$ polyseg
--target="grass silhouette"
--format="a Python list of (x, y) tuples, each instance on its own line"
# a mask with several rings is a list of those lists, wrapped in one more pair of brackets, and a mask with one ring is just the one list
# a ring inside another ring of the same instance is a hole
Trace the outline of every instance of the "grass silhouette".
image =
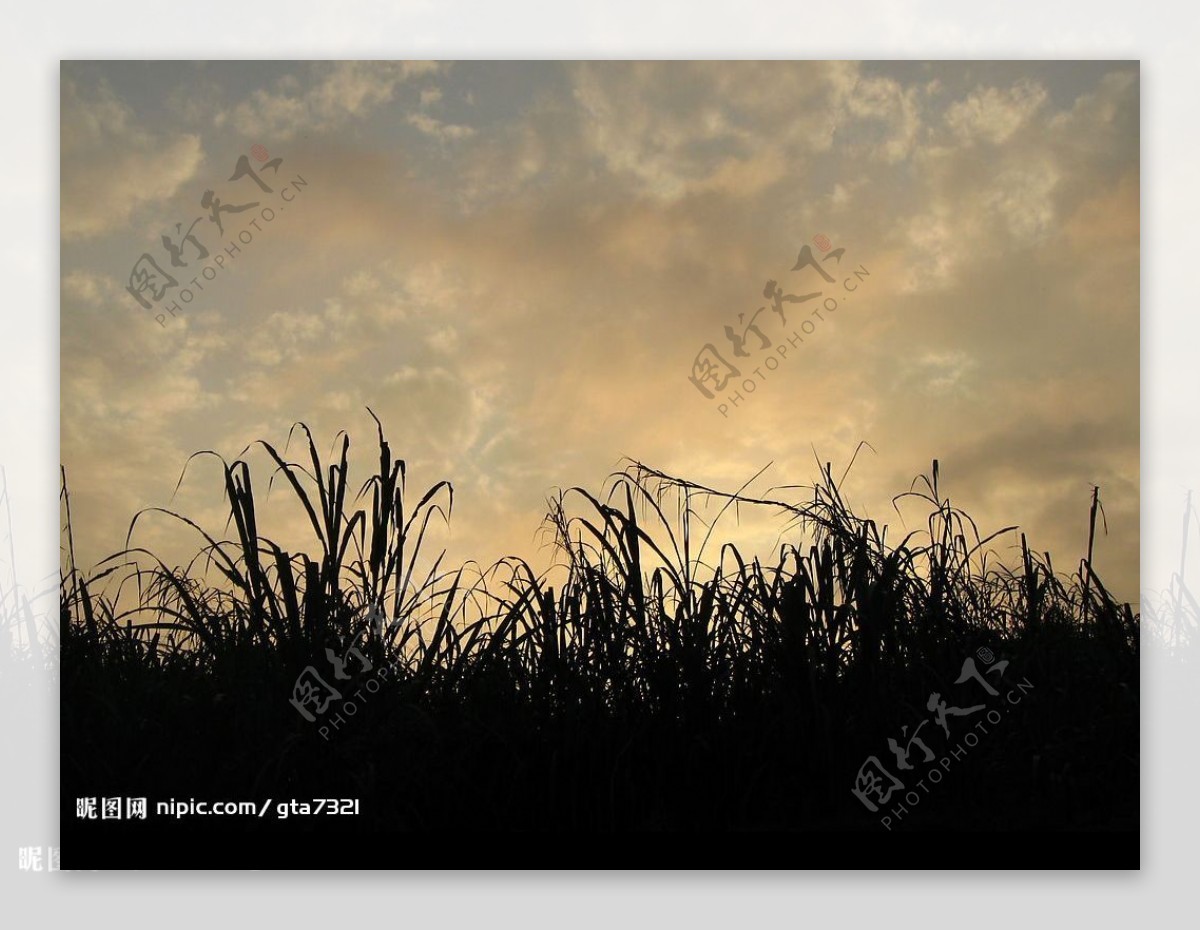
[[(1004, 532), (985, 535), (944, 495), (938, 464), (897, 499), (926, 509), (925, 527), (889, 543), (888, 528), (854, 514), (827, 464), (812, 488), (778, 488), (765, 498), (703, 487), (634, 462), (612, 477), (602, 495), (575, 487), (552, 498), (545, 524), (555, 557), (546, 572), (514, 557), (487, 567), (450, 567), (430, 547), (430, 525), (451, 518), (455, 493), (447, 481), (413, 493), (377, 419), (378, 466), (355, 494), (349, 486), (349, 438), (340, 433), (331, 460), (322, 461), (307, 425), (296, 424), (306, 461), (293, 462), (266, 441), (257, 444), (306, 517), (314, 539), (309, 552), (289, 552), (261, 532), (248, 461), (221, 462), (231, 533), (220, 539), (180, 513), (161, 510), (197, 534), (202, 545), (191, 563), (174, 567), (131, 543), (139, 513), (123, 550), (87, 574), (75, 567), (65, 475), (66, 553), (61, 590), (63, 793), (73, 795), (361, 797), (372, 828), (413, 831), (879, 829), (849, 792), (860, 763), (920, 716), (926, 694), (953, 680), (965, 657), (988, 648), (1038, 685), (1035, 693), (905, 825), (905, 829), (1124, 828), (1138, 822), (1138, 615), (1110, 595), (1091, 563), (1098, 495), (1093, 496), (1089, 555), (1065, 575), (1021, 536), (1015, 568), (998, 559), (992, 547)], [(289, 701), (300, 673), (352, 648), (366, 666), (391, 672), (338, 726), (306, 721)], [(791, 537), (769, 565), (718, 539), (720, 521), (748, 506), (777, 512)]]

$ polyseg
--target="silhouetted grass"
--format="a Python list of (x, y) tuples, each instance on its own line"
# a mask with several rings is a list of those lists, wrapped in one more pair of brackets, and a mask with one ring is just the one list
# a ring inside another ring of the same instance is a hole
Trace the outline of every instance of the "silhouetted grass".
[[(64, 783), (129, 795), (362, 797), (375, 826), (399, 829), (763, 829), (874, 826), (848, 791), (860, 762), (917, 717), (927, 694), (952, 680), (964, 658), (987, 646), (1038, 686), (1004, 729), (911, 823), (982, 828), (1051, 823), (1059, 827), (1127, 825), (1137, 817), (1138, 616), (1110, 596), (1087, 557), (1067, 576), (1021, 537), (1014, 569), (992, 550), (1001, 534), (984, 535), (943, 494), (938, 464), (898, 499), (927, 508), (926, 527), (891, 543), (887, 528), (854, 515), (828, 465), (814, 486), (779, 488), (767, 499), (702, 487), (633, 462), (599, 495), (576, 487), (553, 498), (546, 521), (555, 557), (547, 572), (512, 557), (487, 568), (448, 568), (430, 548), (430, 524), (451, 518), (454, 491), (446, 481), (414, 494), (379, 425), (377, 470), (354, 494), (349, 486), (349, 439), (341, 434), (332, 461), (322, 462), (308, 428), (300, 423), (305, 462), (294, 462), (265, 441), (258, 445), (307, 518), (314, 542), (309, 552), (288, 552), (262, 533), (247, 460), (221, 462), (231, 533), (220, 539), (181, 514), (162, 511), (200, 535), (200, 551), (188, 565), (172, 566), (130, 543), (87, 576), (75, 567), (69, 534), (62, 589)], [(394, 674), (326, 739), (288, 703), (297, 675), (352, 647)], [(776, 510), (798, 542), (783, 544), (769, 565), (718, 539), (719, 521), (746, 507)]]

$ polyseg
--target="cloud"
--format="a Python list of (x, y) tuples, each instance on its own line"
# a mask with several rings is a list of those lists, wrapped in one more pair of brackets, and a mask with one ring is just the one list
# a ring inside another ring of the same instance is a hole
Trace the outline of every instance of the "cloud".
[(195, 176), (204, 156), (198, 135), (149, 131), (136, 118), (132, 110), (103, 82), (83, 90), (74, 80), (64, 77), (62, 87), (61, 116), (61, 231), (65, 240), (95, 237), (127, 224), (136, 209), (145, 204), (165, 201)]
[(424, 113), (413, 113), (408, 115), (407, 122), (415, 127), (424, 134), (432, 136), (442, 140), (452, 140), (468, 138), (475, 134), (475, 130), (469, 126), (444, 123)]
[[(825, 63), (805, 63), (783, 70), (762, 62), (636, 62), (581, 64), (572, 70), (573, 89), (583, 141), (614, 175), (631, 179), (642, 192), (667, 200), (683, 196), (692, 186), (711, 184), (715, 175), (741, 163), (828, 149), (833, 126), (821, 103), (821, 94), (838, 66)], [(742, 165), (733, 169), (750, 174), (762, 169)]]
[(1007, 89), (992, 87), (977, 89), (965, 99), (952, 104), (946, 111), (945, 123), (961, 142), (971, 144), (980, 140), (996, 145), (1006, 142), (1046, 103), (1047, 95), (1046, 89), (1034, 81), (1020, 80)]
[(914, 361), (908, 364), (914, 388), (927, 394), (937, 394), (967, 390), (967, 379), (977, 367), (977, 361), (963, 350), (951, 350), (944, 352), (925, 352)]
[(881, 76), (866, 76), (845, 67), (834, 69), (830, 99), (830, 108), (836, 119), (841, 140), (850, 150), (887, 163), (895, 163), (908, 158), (917, 142), (922, 129), (925, 97), (936, 88), (929, 85), (904, 87), (898, 80)]
[[(559, 486), (599, 487), (625, 454), (705, 483), (733, 488), (773, 459), (772, 482), (797, 483), (813, 478), (813, 452), (843, 468), (863, 439), (878, 450), (855, 464), (850, 490), (880, 520), (895, 522), (890, 499), (937, 456), (959, 502), (987, 529), (1018, 521), (1067, 565), (1079, 547), (1075, 524), (1063, 523), (1092, 479), (1103, 482), (1115, 536), (1137, 507), (1137, 82), (1118, 70), (1067, 105), (1038, 98), (1020, 63), (1002, 67), (996, 88), (977, 88), (963, 65), (936, 63), (913, 80), (901, 69), (840, 63), (608, 63), (564, 66), (526, 95), (469, 85), (465, 68), (445, 77), (445, 100), (477, 96), (473, 134), (452, 145), (413, 145), (420, 113), (433, 137), (446, 126), (438, 94), (426, 93), (423, 110), (388, 105), (382, 94), (343, 94), (358, 110), (318, 103), (326, 70), (272, 85), (268, 95), (301, 101), (299, 124), (328, 126), (296, 144), (318, 181), (266, 242), (170, 331), (114, 332), (106, 301), (117, 286), (90, 271), (106, 266), (88, 252), (64, 264), (64, 460), (83, 466), (112, 458), (137, 494), (113, 498), (98, 478), (80, 499), (96, 513), (164, 500), (188, 451), (211, 447), (233, 455), (255, 437), (282, 442), (293, 419), (311, 423), (321, 445), (348, 427), (361, 463), (374, 430), (362, 407), (376, 409), (418, 483), (448, 477), (456, 486), (453, 538), (458, 554), (483, 560), (514, 552), (544, 565), (533, 538), (549, 491)], [(687, 381), (689, 365), (702, 344), (726, 345), (722, 327), (760, 306), (768, 277), (793, 292), (804, 283), (789, 273), (799, 248), (819, 231), (848, 249), (840, 267), (867, 265), (871, 276), (735, 413), (724, 419)], [(1136, 548), (1125, 547), (1115, 581), (1128, 591), (1136, 580)], [(121, 432), (141, 397), (136, 431)], [(362, 131), (337, 131), (349, 119)]]
[(1137, 168), (1136, 76), (1126, 70), (1109, 73), (1092, 92), (1080, 96), (1065, 110), (1050, 109), (1046, 88), (1025, 78), (1006, 88), (978, 88), (945, 108), (939, 132), (933, 132), (913, 152), (922, 184), (912, 212), (894, 219), (888, 240), (909, 245), (911, 257), (906, 275), (907, 292), (940, 291), (958, 284), (964, 270), (982, 255), (998, 256), (1024, 247), (1043, 247), (1061, 237), (1064, 218), (1070, 217), (1084, 200), (1122, 181), (1122, 175)]
[(393, 99), (398, 86), (417, 77), (438, 73), (443, 68), (439, 63), (414, 61), (394, 62), (347, 61), (313, 66), (307, 83), (293, 75), (287, 75), (271, 89), (257, 89), (247, 100), (216, 116), (217, 125), (230, 124), (246, 137), (283, 141), (303, 132), (320, 132), (334, 128), (351, 119), (360, 119)]
[(74, 269), (63, 276), (62, 284), (62, 295), (65, 300), (73, 300), (92, 307), (97, 307), (105, 303), (114, 301), (124, 291), (116, 280), (106, 275), (92, 273), (81, 269)]
[(1021, 164), (1010, 166), (997, 174), (994, 182), (981, 201), (984, 208), (1000, 216), (1014, 240), (1025, 242), (1041, 241), (1054, 230), (1056, 217), (1054, 194), (1060, 179), (1060, 168), (1050, 159), (1030, 159)]

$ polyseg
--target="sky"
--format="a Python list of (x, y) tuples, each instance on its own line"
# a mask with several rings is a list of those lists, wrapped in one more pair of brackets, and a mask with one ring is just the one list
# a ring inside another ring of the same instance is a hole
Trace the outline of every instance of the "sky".
[[(452, 560), (489, 563), (509, 553), (548, 565), (540, 529), (548, 495), (575, 485), (598, 491), (626, 459), (732, 492), (767, 467), (751, 491), (817, 481), (817, 461), (831, 463), (853, 505), (900, 534), (925, 526), (921, 511), (892, 501), (938, 459), (941, 489), (987, 533), (1014, 524), (1067, 571), (1086, 553), (1091, 486), (1099, 484), (1108, 530), (1096, 543), (1095, 565), (1117, 597), (1138, 601), (1139, 383), (1139, 70), (1136, 62), (272, 62), (64, 62), (61, 74), (61, 453), (70, 492), (78, 561), (87, 566), (122, 548), (134, 513), (149, 506), (178, 509), (219, 534), (224, 524), (219, 466), (193, 452), (212, 449), (231, 461), (260, 438), (282, 447), (294, 422), (307, 422), (325, 452), (340, 429), (349, 432), (356, 488), (375, 463), (373, 409), (416, 488), (449, 479), (456, 495), (446, 542)], [(198, 536), (154, 514), (139, 522), (133, 541), (177, 562), (196, 552)], [(785, 527), (777, 515), (746, 513), (724, 534), (769, 557)], [(300, 532), (302, 517), (276, 487), (262, 521), (267, 535), (286, 541)], [(158, 265), (150, 286), (135, 271), (144, 254)], [(252, 449), (248, 459), (265, 483), (269, 462)], [(1002, 557), (1017, 540), (1009, 534), (993, 543)], [(773, 305), (765, 285), (792, 299)], [(180, 250), (175, 267), (162, 236)]]

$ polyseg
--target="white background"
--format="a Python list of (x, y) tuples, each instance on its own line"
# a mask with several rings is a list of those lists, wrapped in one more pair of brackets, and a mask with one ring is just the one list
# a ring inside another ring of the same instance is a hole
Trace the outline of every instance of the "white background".
[[(1200, 487), (1198, 365), (1196, 197), (1200, 116), (1200, 11), (1181, 2), (895, 2), (659, 2), (510, 2), (172, 3), (119, 0), (88, 5), (46, 1), (6, 6), (0, 19), (0, 79), (6, 140), (0, 151), (0, 456), (11, 495), (20, 585), (53, 612), (58, 558), (58, 61), (65, 58), (1117, 58), (1142, 61), (1142, 494), (1142, 592), (1166, 589), (1177, 558), (1184, 493)], [(322, 927), (367, 923), (605, 927), (617, 924), (735, 926), (812, 924), (902, 926), (946, 923), (965, 927), (1176, 925), (1194, 909), (1198, 691), (1186, 663), (1155, 648), (1147, 636), (1143, 662), (1143, 870), (1140, 874), (1024, 873), (463, 873), (363, 874), (31, 873), (17, 870), (18, 846), (57, 844), (57, 708), (52, 701), (6, 702), (0, 711), (3, 792), (0, 796), (0, 902), (6, 926), (93, 924), (211, 926), (215, 921)], [(722, 850), (700, 851), (693, 862), (660, 862), (664, 869), (700, 868), (723, 859)], [(596, 859), (576, 866), (620, 865), (620, 851), (598, 847)], [(509, 868), (537, 860), (516, 848)]]

